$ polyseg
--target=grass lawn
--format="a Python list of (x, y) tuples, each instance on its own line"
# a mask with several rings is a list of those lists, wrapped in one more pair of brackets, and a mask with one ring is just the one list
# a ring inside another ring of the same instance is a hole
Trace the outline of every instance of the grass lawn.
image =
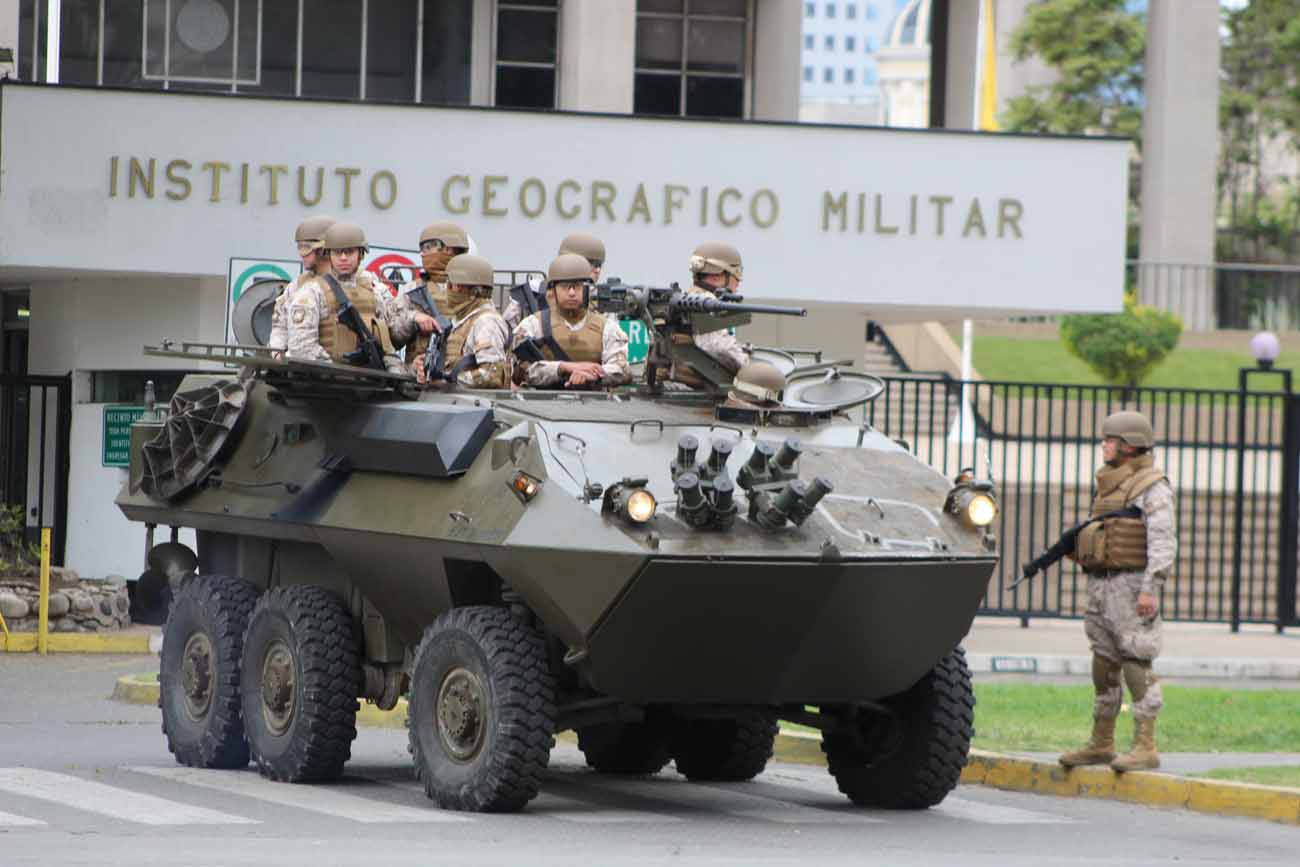
[(1199, 776), (1210, 778), (1268, 785), (1300, 788), (1300, 764), (1290, 766), (1275, 766), (1215, 769)]
[[(1105, 384), (1082, 361), (1069, 354), (1060, 340), (1029, 340), (995, 336), (981, 337), (976, 333), (973, 351), (973, 366), (986, 380), (999, 381), (1085, 384)], [(1175, 349), (1151, 374), (1142, 385), (1146, 387), (1176, 387), (1237, 390), (1238, 368), (1255, 366), (1249, 352), (1208, 349)], [(1263, 389), (1280, 388), (1280, 377), (1260, 378), (1252, 377), (1252, 388)], [(1294, 368), (1300, 365), (1300, 355), (1283, 353), (1276, 366)]]
[[(1163, 684), (1164, 701), (1157, 732), (1159, 749), (1169, 752), (1300, 752), (1300, 690), (1238, 690), (1202, 687), (1185, 687)], [(1091, 730), (1092, 687), (1088, 685), (984, 684), (976, 682), (976, 735), (973, 746), (996, 751), (1061, 751), (1082, 745)], [(1126, 749), (1131, 739), (1132, 717), (1125, 708), (1117, 728), (1118, 745)]]

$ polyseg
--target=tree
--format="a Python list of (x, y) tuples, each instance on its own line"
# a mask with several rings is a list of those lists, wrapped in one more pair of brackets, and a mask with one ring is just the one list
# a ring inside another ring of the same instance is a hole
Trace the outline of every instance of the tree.
[(1035, 56), (1056, 72), (1056, 81), (1049, 85), (1030, 88), (1026, 94), (1010, 100), (1000, 119), (1002, 128), (1013, 131), (1065, 134), (1109, 134), (1131, 138), (1140, 145), (1146, 26), (1144, 16), (1129, 10), (1127, 0), (1052, 0), (1031, 5), (1011, 41), (1011, 51), (1019, 62)]
[(1175, 314), (1137, 304), (1134, 294), (1126, 294), (1124, 312), (1117, 314), (1087, 314), (1069, 315), (1062, 318), (1059, 333), (1067, 350), (1083, 361), (1106, 382), (1128, 388), (1136, 387), (1176, 347), (1182, 331), (1182, 322)]

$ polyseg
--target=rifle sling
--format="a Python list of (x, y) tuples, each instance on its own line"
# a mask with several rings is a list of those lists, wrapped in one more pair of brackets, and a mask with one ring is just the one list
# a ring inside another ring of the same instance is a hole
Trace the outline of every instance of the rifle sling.
[[(355, 309), (352, 303), (334, 276), (328, 273), (323, 276), (326, 283), (330, 288), (338, 306), (338, 321), (354, 333), (363, 346), (374, 341), (375, 339), (359, 315), (355, 313)], [(348, 312), (353, 312), (354, 316), (347, 316)]]
[(548, 348), (557, 362), (566, 362), (571, 360), (567, 353), (563, 350), (554, 336), (551, 314), (552, 310), (548, 307), (540, 312), (540, 318), (543, 334), (540, 342)]

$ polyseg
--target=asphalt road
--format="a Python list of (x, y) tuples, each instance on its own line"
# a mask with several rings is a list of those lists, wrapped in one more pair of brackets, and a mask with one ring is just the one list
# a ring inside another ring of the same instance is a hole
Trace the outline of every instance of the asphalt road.
[(755, 782), (737, 785), (691, 785), (669, 769), (655, 778), (632, 781), (588, 773), (576, 748), (560, 744), (542, 794), (522, 815), (460, 815), (434, 810), (412, 777), (404, 731), (362, 729), (344, 780), (329, 785), (297, 786), (265, 782), (254, 772), (195, 771), (177, 766), (166, 752), (155, 709), (107, 701), (114, 676), (148, 667), (140, 658), (77, 657), (40, 660), (0, 656), (0, 859), (4, 864), (269, 865), (474, 863), (479, 864), (835, 863), (928, 865), (1161, 864), (1290, 865), (1296, 863), (1300, 839), (1294, 827), (1103, 802), (1052, 798), (963, 786), (934, 810), (910, 813), (863, 810), (850, 806), (821, 767), (774, 764)]

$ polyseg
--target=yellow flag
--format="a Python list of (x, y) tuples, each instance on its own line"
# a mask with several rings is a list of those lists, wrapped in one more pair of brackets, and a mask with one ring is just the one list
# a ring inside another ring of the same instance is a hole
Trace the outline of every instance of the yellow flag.
[(999, 127), (996, 119), (997, 107), (997, 63), (996, 32), (993, 0), (982, 0), (983, 31), (984, 35), (982, 73), (980, 84), (979, 119), (979, 130), (997, 131)]

